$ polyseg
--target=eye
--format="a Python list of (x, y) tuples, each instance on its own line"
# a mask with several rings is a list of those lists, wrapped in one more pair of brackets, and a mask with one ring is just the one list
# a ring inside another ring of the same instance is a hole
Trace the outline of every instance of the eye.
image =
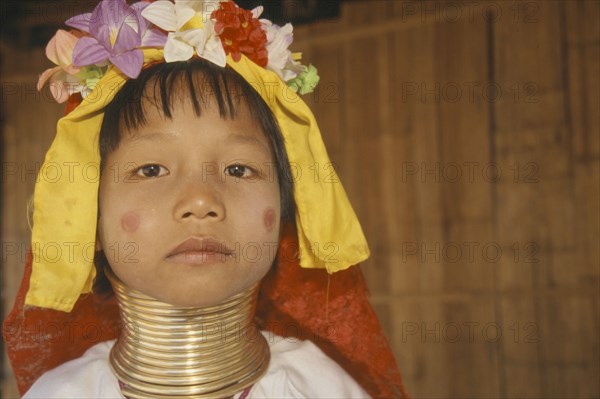
[(225, 173), (230, 176), (236, 177), (237, 178), (248, 178), (252, 177), (256, 175), (255, 171), (251, 168), (247, 166), (239, 164), (236, 164), (228, 166), (225, 169)]
[(160, 165), (154, 164), (147, 164), (149, 165), (144, 165), (140, 167), (135, 171), (135, 175), (141, 177), (151, 178), (163, 176), (168, 174), (168, 170)]

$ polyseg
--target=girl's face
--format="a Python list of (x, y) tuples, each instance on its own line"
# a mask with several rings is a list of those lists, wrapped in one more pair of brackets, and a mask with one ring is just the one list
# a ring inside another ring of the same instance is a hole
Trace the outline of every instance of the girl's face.
[(279, 186), (269, 143), (259, 125), (253, 121), (246, 106), (239, 106), (235, 120), (222, 120), (216, 107), (208, 103), (198, 118), (190, 105), (176, 104), (171, 121), (163, 117), (153, 108), (147, 107), (147, 124), (123, 136), (117, 149), (107, 156), (100, 184), (99, 203), (98, 241), (116, 275), (130, 287), (162, 301), (181, 306), (210, 306), (250, 287), (264, 276), (274, 261), (278, 246), (280, 221), (280, 203)]

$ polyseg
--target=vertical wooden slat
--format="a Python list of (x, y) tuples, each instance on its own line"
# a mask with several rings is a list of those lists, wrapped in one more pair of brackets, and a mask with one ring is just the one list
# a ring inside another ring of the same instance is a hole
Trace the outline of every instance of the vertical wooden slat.
[[(536, 344), (538, 357), (517, 358), (511, 346), (506, 346), (507, 374), (514, 375), (515, 367), (522, 367), (523, 362), (530, 367), (532, 376), (539, 375), (539, 391), (531, 391), (528, 395), (577, 395), (583, 392), (577, 388), (583, 377), (594, 370), (590, 354), (584, 355), (568, 344), (568, 336), (579, 335), (578, 347), (583, 349), (582, 341), (593, 347), (593, 332), (598, 333), (593, 323), (578, 322), (575, 315), (569, 316), (575, 309), (574, 303), (589, 303), (594, 290), (581, 289), (554, 294), (551, 290), (568, 287), (580, 268), (571, 266), (576, 260), (578, 241), (583, 239), (575, 221), (577, 198), (573, 178), (576, 172), (572, 148), (577, 152), (578, 115), (571, 112), (572, 90), (579, 87), (573, 77), (567, 57), (572, 54), (572, 27), (566, 26), (561, 8), (567, 3), (546, 2), (535, 4), (537, 15), (534, 23), (516, 25), (501, 22), (497, 26), (497, 67), (499, 83), (512, 89), (513, 99), (502, 99), (496, 104), (499, 154), (520, 172), (518, 178), (509, 183), (499, 185), (498, 234), (505, 246), (517, 244), (523, 251), (530, 244), (530, 249), (520, 253), (538, 262), (519, 271), (520, 264), (515, 262), (503, 271), (501, 281), (529, 292), (533, 298), (534, 320), (540, 331), (540, 342)], [(518, 97), (514, 89), (527, 86), (536, 89), (529, 94), (525, 91)], [(516, 392), (516, 387), (507, 378), (507, 392)], [(518, 302), (513, 312), (525, 305), (532, 306), (527, 302)], [(524, 277), (525, 285), (518, 281), (519, 274)], [(590, 259), (578, 258), (587, 266)], [(560, 278), (566, 272), (571, 278)], [(503, 198), (517, 201), (501, 202)], [(515, 63), (523, 68), (511, 68)]]
[(350, 27), (355, 26), (363, 26), (378, 23), (387, 17), (388, 5), (386, 1), (378, 0), (374, 1), (364, 2), (357, 2), (354, 4), (343, 4), (343, 18)]
[(543, 367), (543, 373), (545, 377), (544, 396), (579, 397), (595, 397), (598, 393), (598, 325), (597, 321), (598, 307), (598, 296), (593, 297), (589, 295), (563, 295), (550, 297), (544, 304), (542, 313), (539, 315), (542, 345), (546, 351)]
[(543, 396), (541, 387), (543, 370), (536, 364), (541, 348), (540, 342), (544, 337), (538, 320), (536, 300), (531, 298), (526, 291), (522, 293), (513, 292), (508, 293), (501, 300), (501, 310), (503, 318), (503, 332), (502, 347), (505, 364), (506, 386), (505, 396), (509, 398), (519, 397), (526, 398), (538, 398)]
[(443, 239), (442, 223), (444, 218), (440, 185), (435, 176), (435, 165), (439, 159), (439, 142), (437, 138), (439, 126), (438, 105), (421, 90), (424, 84), (435, 81), (435, 37), (433, 24), (418, 24), (414, 27), (395, 34), (395, 68), (393, 82), (394, 113), (396, 129), (403, 139), (401, 143), (404, 147), (399, 149), (401, 158), (398, 165), (393, 165), (394, 174), (389, 180), (400, 180), (403, 189), (414, 207), (406, 208), (404, 213), (415, 215), (403, 218), (409, 223), (405, 230), (410, 234), (406, 237), (398, 237), (396, 248), (400, 247), (403, 258), (418, 266), (419, 281), (417, 289), (421, 292), (435, 292), (441, 289), (443, 276), (440, 272), (440, 264), (437, 260), (436, 247)]
[(449, 391), (448, 365), (450, 361), (448, 354), (443, 348), (446, 344), (442, 341), (440, 320), (444, 318), (444, 311), (443, 302), (432, 296), (415, 296), (393, 302), (393, 313), (402, 316), (393, 318), (393, 329), (394, 333), (391, 338), (391, 343), (398, 352), (397, 359), (400, 366), (406, 386), (414, 397), (433, 398), (439, 398)]
[[(440, 272), (444, 277), (444, 293), (469, 292), (473, 300), (446, 300), (443, 323), (447, 333), (442, 332), (448, 359), (454, 359), (461, 364), (461, 370), (455, 369), (449, 370), (448, 383), (448, 396), (453, 397), (464, 395), (463, 386), (470, 385), (470, 394), (479, 397), (494, 397), (500, 392), (499, 368), (503, 366), (499, 355), (502, 338), (495, 337), (503, 327), (496, 321), (494, 297), (487, 294), (478, 296), (477, 292), (489, 292), (493, 286), (493, 273), (494, 263), (481, 256), (492, 242), (491, 197), (491, 184), (475, 178), (476, 172), (489, 163), (490, 147), (488, 132), (488, 107), (479, 90), (487, 81), (486, 36), (485, 22), (481, 19), (461, 19), (455, 22), (449, 22), (447, 13), (446, 19), (436, 24), (436, 80), (429, 85), (435, 87), (439, 109), (439, 182), (442, 191), (444, 219), (441, 224), (445, 237), (441, 244)], [(463, 332), (471, 322), (475, 326), (474, 331), (482, 330), (470, 341), (465, 337), (452, 343), (455, 332)]]
[[(370, 63), (356, 61), (370, 58), (374, 60), (380, 57), (387, 58), (385, 49), (373, 44), (372, 40), (362, 39), (343, 44), (344, 53), (343, 76), (344, 95), (341, 102), (345, 108), (344, 121), (344, 155), (343, 167), (347, 177), (345, 183), (349, 196), (359, 217), (367, 222), (363, 224), (363, 228), (373, 250), (385, 256), (380, 250), (385, 244), (385, 230), (381, 228), (382, 224), (379, 199), (382, 187), (381, 175), (376, 165), (368, 161), (378, 156), (379, 144), (384, 128), (379, 114), (380, 100), (379, 93), (373, 88), (378, 86), (378, 80), (384, 78), (374, 71), (378, 67)], [(366, 276), (371, 287), (378, 292), (385, 293), (389, 292), (389, 276), (386, 262), (376, 262), (372, 259), (365, 262)], [(358, 8), (348, 17), (359, 21), (363, 14)]]
[(596, 1), (564, 2), (568, 49), (569, 85), (570, 112), (572, 119), (574, 155), (579, 159), (597, 158), (600, 154), (600, 120), (598, 114), (600, 107), (600, 95), (597, 90), (590, 90), (590, 88), (599, 87), (600, 81), (598, 74), (600, 67), (600, 25), (597, 20), (600, 16), (600, 4)]
[(458, 290), (488, 290), (492, 288), (492, 264), (479, 257), (470, 259), (468, 253), (471, 247), (477, 255), (491, 243), (491, 196), (493, 184), (481, 178), (481, 170), (490, 163), (490, 145), (488, 131), (488, 106), (480, 90), (487, 83), (486, 36), (480, 33), (485, 31), (485, 23), (479, 18), (472, 21), (466, 20), (453, 23), (446, 22), (437, 24), (437, 52), (436, 56), (437, 74), (435, 82), (427, 82), (431, 86), (436, 85), (436, 94), (439, 90), (440, 140), (441, 155), (438, 160), (440, 185), (443, 191), (445, 241), (442, 247), (442, 262), (445, 273), (445, 289), (449, 291)]
[(382, 159), (381, 172), (388, 172), (386, 185), (393, 196), (388, 199), (382, 199), (387, 215), (392, 214), (398, 229), (392, 233), (389, 249), (390, 253), (395, 255), (390, 266), (391, 274), (392, 293), (419, 293), (423, 284), (435, 286), (436, 282), (427, 275), (422, 277), (423, 273), (427, 274), (427, 269), (420, 260), (419, 252), (422, 242), (420, 223), (430, 214), (418, 211), (418, 207), (435, 210), (435, 206), (428, 207), (425, 201), (435, 202), (437, 196), (425, 193), (420, 195), (421, 184), (420, 173), (421, 157), (415, 153), (415, 146), (420, 144), (419, 136), (433, 131), (436, 120), (427, 116), (426, 123), (416, 122), (423, 116), (434, 114), (435, 104), (421, 103), (419, 95), (412, 90), (418, 82), (433, 76), (432, 54), (425, 51), (416, 51), (416, 43), (421, 43), (424, 49), (430, 49), (434, 39), (432, 27), (418, 24), (413, 28), (394, 33), (390, 41), (391, 65), (389, 69), (390, 107), (387, 111), (390, 137), (386, 137), (381, 148)]
[[(447, 390), (448, 379), (446, 371), (442, 365), (447, 363), (448, 359), (436, 329), (436, 325), (443, 319), (443, 304), (439, 299), (428, 298), (420, 293), (439, 292), (443, 283), (439, 263), (431, 262), (432, 256), (425, 253), (441, 241), (440, 186), (432, 179), (424, 179), (421, 174), (424, 165), (437, 159), (437, 143), (436, 136), (438, 121), (436, 111), (438, 105), (433, 102), (423, 101), (418, 90), (422, 82), (431, 82), (435, 76), (434, 51), (435, 36), (433, 26), (418, 22), (409, 29), (399, 31), (393, 35), (393, 61), (390, 79), (392, 105), (391, 124), (395, 139), (387, 139), (397, 145), (384, 149), (386, 164), (381, 164), (380, 169), (387, 172), (387, 184), (396, 188), (395, 203), (388, 206), (397, 206), (395, 223), (400, 224), (399, 234), (389, 249), (397, 254), (392, 270), (394, 293), (406, 295), (394, 302), (394, 337), (392, 341), (410, 391), (424, 397), (434, 397)], [(432, 379), (438, 382), (431, 384)]]
[(488, 296), (475, 301), (470, 298), (446, 300), (444, 306), (444, 316), (445, 320), (442, 324), (441, 336), (449, 364), (461, 364), (460, 368), (449, 369), (447, 397), (460, 397), (465, 395), (465, 386), (469, 386), (469, 395), (481, 398), (488, 398), (497, 397), (500, 390), (500, 381), (498, 377), (499, 358), (498, 343), (503, 340), (504, 326), (496, 321), (494, 313), (494, 300)]

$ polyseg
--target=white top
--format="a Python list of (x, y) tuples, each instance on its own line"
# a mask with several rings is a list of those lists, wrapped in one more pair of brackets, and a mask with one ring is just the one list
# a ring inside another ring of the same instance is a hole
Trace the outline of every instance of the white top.
[[(310, 341), (303, 341), (293, 338), (284, 338), (264, 332), (262, 332), (270, 346), (271, 358), (266, 374), (253, 387), (246, 398), (370, 398), (367, 393), (339, 366)], [(109, 365), (109, 352), (116, 341), (112, 340), (99, 343), (87, 350), (82, 357), (65, 363), (45, 373), (37, 380), (23, 398), (123, 398), (119, 388), (118, 380), (112, 372)]]

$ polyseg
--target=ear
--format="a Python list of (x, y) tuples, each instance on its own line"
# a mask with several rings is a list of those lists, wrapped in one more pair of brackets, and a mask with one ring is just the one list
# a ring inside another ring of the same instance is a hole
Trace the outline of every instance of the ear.
[(100, 242), (98, 234), (96, 234), (95, 247), (95, 252), (101, 252), (103, 250), (101, 242)]
[(95, 241), (95, 252), (99, 252), (103, 250), (102, 245), (100, 239), (100, 225), (101, 217), (99, 216), (97, 221), (97, 225)]

